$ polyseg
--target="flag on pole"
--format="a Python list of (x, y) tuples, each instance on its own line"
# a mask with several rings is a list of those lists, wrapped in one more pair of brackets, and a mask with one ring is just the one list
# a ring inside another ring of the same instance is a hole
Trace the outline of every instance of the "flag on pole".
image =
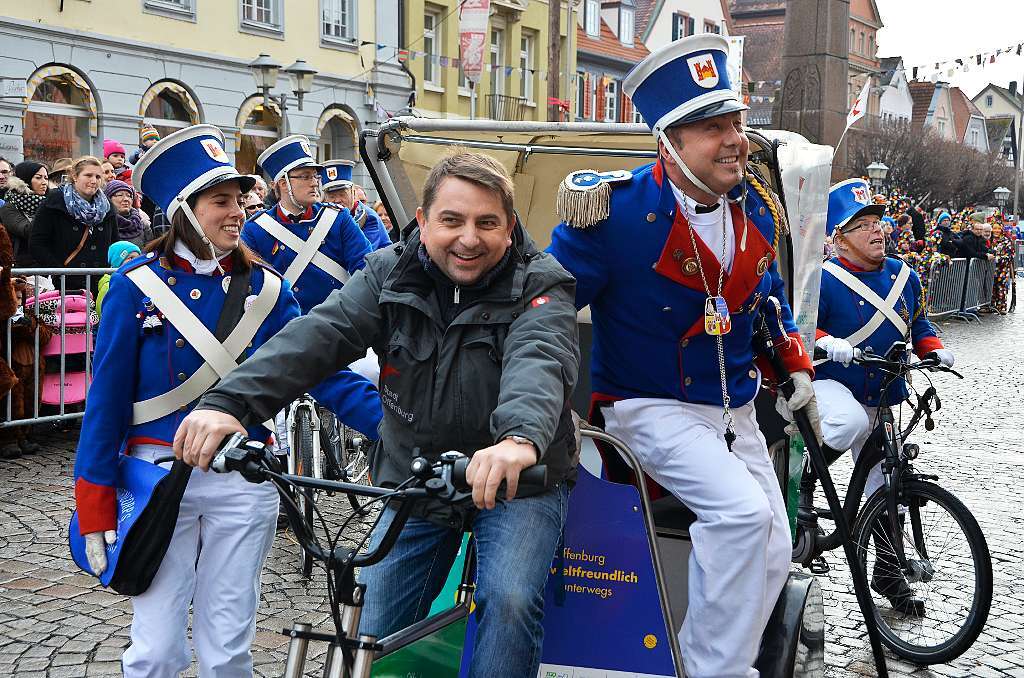
[(871, 80), (870, 76), (866, 81), (859, 95), (855, 100), (847, 118), (846, 128), (849, 129), (854, 123), (865, 115), (867, 111), (869, 100), (869, 93)]

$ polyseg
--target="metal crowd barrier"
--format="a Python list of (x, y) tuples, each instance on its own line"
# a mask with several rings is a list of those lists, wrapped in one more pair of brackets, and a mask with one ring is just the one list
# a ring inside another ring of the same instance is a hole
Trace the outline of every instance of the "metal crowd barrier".
[[(68, 411), (68, 405), (65, 401), (65, 389), (69, 384), (68, 379), (66, 346), (68, 333), (66, 306), (67, 295), (81, 290), (67, 288), (67, 276), (83, 277), (87, 299), (94, 303), (92, 284), (94, 278), (113, 272), (113, 268), (16, 268), (11, 271), (14, 277), (23, 276), (31, 281), (31, 293), (26, 289), (26, 298), (33, 297), (35, 301), (26, 310), (32, 310), (40, 325), (40, 294), (51, 291), (58, 291), (59, 324), (49, 327), (55, 340), (59, 338), (60, 354), (50, 356), (49, 360), (59, 359), (59, 396), (57, 404), (45, 405), (41, 403), (41, 386), (47, 373), (41, 372), (40, 328), (38, 324), (34, 333), (33, 358), (34, 377), (31, 404), (27, 395), (24, 399), (26, 417), (13, 420), (13, 390), (5, 394), (4, 415), (0, 428), (77, 419), (84, 415), (84, 397), (81, 403), (81, 411)], [(95, 340), (95, 328), (92, 323), (93, 308), (90, 302), (85, 313), (84, 389), (87, 394), (91, 381), (93, 344)], [(21, 321), (9, 318), (6, 324), (6, 346), (5, 359), (12, 368), (12, 340), (14, 324)], [(54, 287), (46, 286), (41, 278), (48, 278)], [(43, 414), (43, 407), (56, 411)]]
[(928, 282), (928, 315), (932, 318), (940, 318), (960, 313), (962, 308), (963, 296), (968, 270), (968, 259), (949, 259), (933, 260), (929, 269)]
[(994, 282), (995, 264), (993, 260), (977, 258), (971, 258), (969, 264), (966, 279), (963, 290), (962, 304), (956, 317), (971, 321), (981, 321), (977, 313), (980, 308), (991, 303)]
[(1024, 277), (1024, 239), (1016, 243), (1015, 267), (1018, 275)]

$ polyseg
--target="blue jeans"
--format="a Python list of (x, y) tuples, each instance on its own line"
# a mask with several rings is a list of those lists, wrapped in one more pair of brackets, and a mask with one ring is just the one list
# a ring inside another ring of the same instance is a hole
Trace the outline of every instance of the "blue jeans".
[[(543, 613), (544, 589), (566, 519), (569, 489), (562, 483), (542, 494), (506, 502), (491, 510), (478, 511), (471, 527), (477, 544), (477, 572), (475, 600), (478, 625), (469, 676), (479, 678), (536, 676), (543, 639)], [(425, 618), (435, 597), (440, 593), (459, 548), (462, 532), (410, 517), (392, 551), (380, 563), (362, 570), (359, 579), (367, 588), (359, 631), (382, 638)], [(370, 539), (370, 548), (376, 548), (396, 513), (388, 508)]]

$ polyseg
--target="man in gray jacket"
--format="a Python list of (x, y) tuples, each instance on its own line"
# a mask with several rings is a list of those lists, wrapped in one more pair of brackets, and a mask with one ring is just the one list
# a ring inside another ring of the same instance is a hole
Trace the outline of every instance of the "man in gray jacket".
[[(513, 212), (513, 184), (501, 164), (481, 154), (459, 153), (441, 160), (427, 178), (416, 225), (405, 241), (368, 256), (366, 267), (308, 315), (297, 319), (203, 397), (176, 434), (174, 452), (187, 462), (205, 469), (225, 434), (244, 430), (238, 421), (250, 415), (264, 421), (308, 388), (373, 348), (381, 362), (380, 393), (385, 412), (371, 472), (375, 484), (391, 487), (407, 479), (414, 448), (430, 460), (451, 449), (473, 456), (466, 475), (473, 488), (472, 507), (427, 506), (408, 522), (390, 556), (360, 574), (367, 588), (360, 631), (383, 637), (425, 617), (455, 558), (464, 527), (476, 533), (479, 557), (476, 601), (479, 624), (470, 673), (475, 677), (537, 675), (542, 642), (543, 590), (567, 512), (568, 486), (575, 478), (577, 451), (570, 401), (579, 365), (573, 278), (548, 254), (538, 251)], [(536, 495), (515, 498), (520, 470), (537, 463), (548, 466), (549, 487)], [(370, 542), (374, 548), (395, 515), (387, 508)], [(496, 491), (505, 480), (509, 501), (497, 502)]]

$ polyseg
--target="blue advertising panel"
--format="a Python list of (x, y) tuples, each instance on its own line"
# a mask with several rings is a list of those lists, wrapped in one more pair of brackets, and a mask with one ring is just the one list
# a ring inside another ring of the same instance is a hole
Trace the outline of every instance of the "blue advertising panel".
[(553, 561), (545, 595), (545, 637), (539, 678), (643, 678), (675, 675), (667, 624), (663, 614), (640, 497), (636, 487), (599, 480), (581, 466), (578, 482), (571, 495), (563, 545)]

